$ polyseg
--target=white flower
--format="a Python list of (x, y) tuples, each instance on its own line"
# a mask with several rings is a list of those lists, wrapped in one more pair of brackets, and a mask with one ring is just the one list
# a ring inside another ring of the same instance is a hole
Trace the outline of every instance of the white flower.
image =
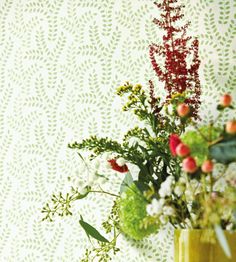
[(121, 157), (117, 159), (116, 162), (120, 167), (124, 166), (126, 164), (126, 160), (123, 158)]
[(152, 174), (152, 176), (155, 180), (159, 178), (158, 177), (156, 174)]
[(172, 193), (172, 186), (174, 182), (174, 178), (173, 176), (169, 176), (161, 185), (159, 192), (160, 196), (163, 198), (167, 196), (170, 196)]
[(199, 183), (196, 179), (193, 179), (190, 181), (190, 185), (194, 188), (198, 187)]
[(165, 199), (161, 198), (159, 201), (162, 206), (165, 204)]
[(226, 230), (231, 231), (233, 228), (233, 223), (229, 223), (226, 227)]
[(186, 183), (186, 179), (184, 177), (180, 177), (178, 181), (179, 183), (184, 184)]
[(174, 190), (174, 193), (179, 197), (183, 194), (184, 190), (184, 187), (179, 185), (177, 185)]
[(157, 199), (153, 199), (151, 203), (152, 204), (147, 205), (146, 210), (148, 214), (148, 215), (153, 216), (161, 214), (162, 210), (162, 204)]
[(147, 160), (146, 160), (142, 163), (144, 166), (147, 162)]
[(164, 215), (161, 215), (159, 218), (160, 221), (163, 225), (167, 223), (168, 221), (168, 217)]
[(185, 191), (186, 200), (189, 201), (193, 201), (194, 200), (194, 196), (192, 190), (188, 189)]
[(173, 209), (171, 206), (165, 206), (164, 205), (163, 210), (164, 215), (171, 216), (173, 216), (175, 213), (174, 207)]

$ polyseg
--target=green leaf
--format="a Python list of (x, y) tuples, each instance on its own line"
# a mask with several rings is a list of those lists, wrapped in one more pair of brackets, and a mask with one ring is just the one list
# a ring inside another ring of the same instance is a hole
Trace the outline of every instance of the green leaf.
[(228, 164), (236, 161), (236, 137), (232, 137), (232, 138), (226, 140), (222, 140), (222, 141), (216, 144), (215, 144), (209, 148), (209, 153), (211, 157), (212, 158), (216, 160), (220, 163), (224, 164)]
[(124, 179), (121, 184), (120, 189), (120, 193), (122, 193), (126, 191), (127, 189), (128, 188), (129, 188), (132, 183), (133, 185), (133, 179), (131, 174), (129, 173), (131, 172), (127, 172)]
[(220, 225), (215, 225), (215, 230), (217, 238), (225, 254), (228, 258), (231, 258), (231, 253), (230, 248), (227, 241), (226, 237), (223, 230)]
[(81, 226), (85, 231), (87, 235), (90, 238), (91, 237), (101, 242), (105, 242), (108, 243), (109, 241), (104, 237), (92, 226), (83, 220), (82, 215), (81, 218), (79, 222)]
[[(198, 166), (202, 165), (208, 154), (208, 144), (202, 136), (202, 134), (208, 139), (210, 139), (210, 133), (212, 137), (211, 138), (212, 142), (213, 141), (219, 137), (221, 131), (216, 128), (212, 128), (211, 133), (210, 128), (207, 126), (203, 126), (198, 129), (200, 130), (198, 131), (194, 131), (196, 130), (186, 132), (181, 138), (183, 142), (189, 146), (191, 150), (191, 155), (196, 158)], [(200, 131), (202, 133), (201, 134), (198, 132)]]

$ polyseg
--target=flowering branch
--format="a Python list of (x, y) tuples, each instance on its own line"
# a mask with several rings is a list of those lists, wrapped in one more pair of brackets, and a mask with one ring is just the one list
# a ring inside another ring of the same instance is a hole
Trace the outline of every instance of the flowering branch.
[[(160, 3), (155, 3), (158, 9), (162, 10), (161, 19), (154, 19), (154, 22), (157, 26), (166, 31), (166, 33), (163, 37), (163, 46), (155, 44), (150, 45), (149, 54), (153, 68), (160, 81), (165, 82), (165, 88), (168, 93), (167, 99), (171, 98), (174, 93), (182, 93), (187, 91), (190, 93), (188, 99), (184, 102), (192, 106), (194, 118), (198, 118), (198, 111), (200, 103), (200, 93), (201, 95), (199, 75), (198, 72), (200, 64), (198, 53), (198, 48), (199, 44), (197, 39), (193, 40), (189, 48), (188, 44), (192, 37), (186, 37), (186, 31), (190, 23), (188, 23), (182, 26), (176, 26), (174, 24), (185, 16), (181, 12), (183, 5), (176, 5), (177, 0), (165, 0)], [(160, 57), (165, 59), (165, 64), (163, 68), (157, 63), (156, 56)], [(191, 62), (188, 66), (187, 59), (191, 56), (193, 57)]]

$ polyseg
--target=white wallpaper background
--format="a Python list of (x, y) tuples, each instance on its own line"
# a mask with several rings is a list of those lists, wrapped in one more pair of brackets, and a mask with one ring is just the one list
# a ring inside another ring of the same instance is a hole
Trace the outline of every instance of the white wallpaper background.
[[(152, 70), (148, 55), (148, 45), (153, 42), (160, 42), (162, 33), (151, 21), (158, 13), (151, 0), (100, 0), (96, 1), (80, 0), (0, 0), (0, 165), (0, 261), (6, 262), (37, 261), (73, 262), (80, 261), (86, 247), (91, 246), (79, 225), (79, 213), (83, 214), (85, 220), (99, 228), (101, 221), (106, 219), (106, 213), (111, 207), (112, 199), (94, 195), (85, 200), (75, 203), (72, 217), (62, 219), (58, 218), (54, 223), (41, 222), (41, 208), (50, 198), (51, 194), (65, 189), (67, 177), (74, 174), (81, 164), (75, 151), (67, 149), (67, 143), (85, 138), (92, 134), (111, 137), (119, 139), (125, 131), (134, 125), (136, 121), (133, 117), (121, 111), (122, 102), (115, 95), (115, 88), (125, 81), (147, 85), (149, 79), (155, 80), (156, 86), (163, 92)], [(185, 19), (192, 22), (190, 34), (199, 37), (202, 63), (201, 67), (202, 97), (203, 102), (209, 102), (202, 109), (202, 116), (211, 117), (215, 112), (212, 105), (217, 101), (219, 94), (230, 91), (236, 99), (236, 78), (235, 73), (236, 47), (236, 0), (181, 0), (186, 4)], [(156, 261), (171, 262), (173, 254), (172, 241), (172, 232), (170, 229), (141, 242), (128, 241), (123, 236), (119, 243), (121, 251), (112, 261), (147, 262)], [(114, 187), (122, 177), (114, 174)]]

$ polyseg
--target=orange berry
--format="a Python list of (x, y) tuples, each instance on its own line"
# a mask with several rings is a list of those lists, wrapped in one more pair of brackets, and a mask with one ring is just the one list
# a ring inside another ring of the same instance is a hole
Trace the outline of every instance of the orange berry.
[(221, 106), (226, 107), (230, 106), (232, 102), (232, 97), (228, 94), (223, 95), (220, 99), (220, 102)]
[(185, 157), (190, 154), (190, 148), (186, 145), (182, 143), (180, 143), (176, 148), (176, 154), (180, 157)]
[(236, 120), (232, 120), (228, 122), (227, 121), (226, 128), (226, 132), (229, 134), (236, 134)]
[(195, 160), (193, 157), (188, 157), (184, 159), (182, 163), (182, 167), (184, 171), (188, 173), (192, 173), (196, 172), (198, 168)]
[(202, 164), (201, 168), (204, 173), (208, 173), (212, 172), (214, 167), (214, 163), (210, 160), (207, 160)]
[(177, 112), (180, 117), (185, 117), (190, 113), (190, 109), (188, 105), (184, 103), (180, 104), (179, 104), (177, 108)]

